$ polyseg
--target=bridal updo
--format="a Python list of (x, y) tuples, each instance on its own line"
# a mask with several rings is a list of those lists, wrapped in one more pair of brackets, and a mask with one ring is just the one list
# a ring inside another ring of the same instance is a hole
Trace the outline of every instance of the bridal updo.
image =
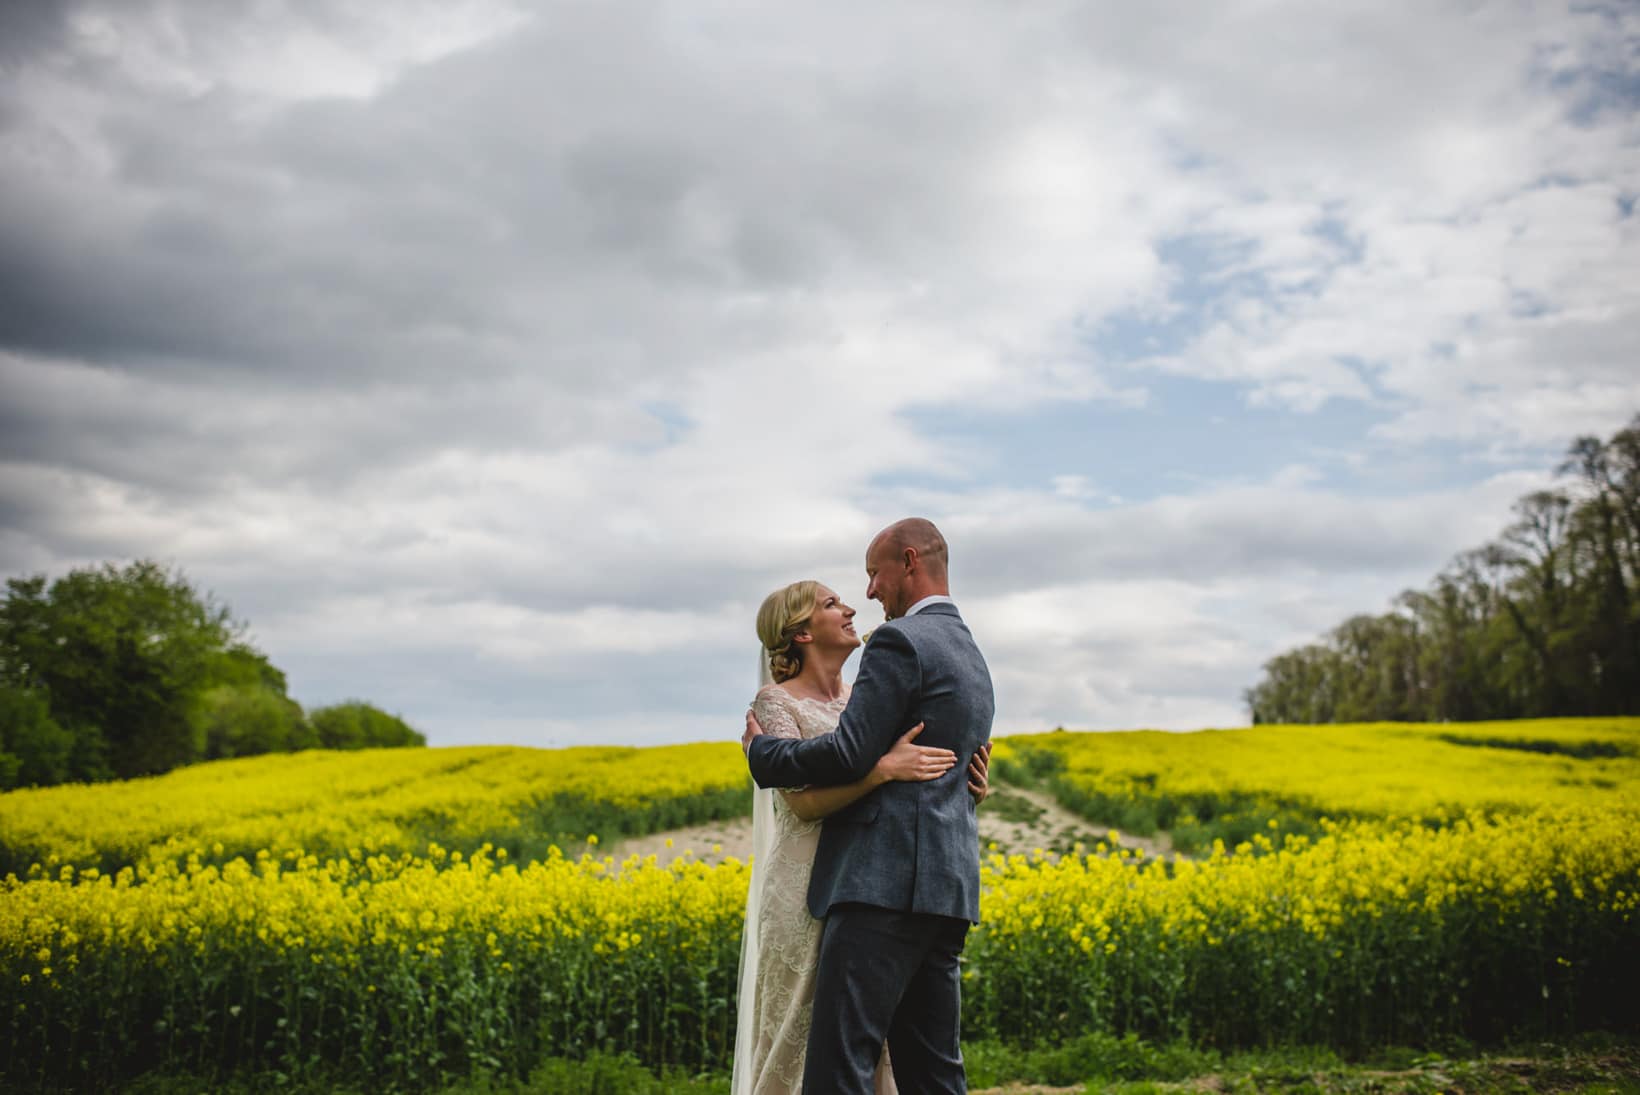
[(757, 633), (769, 660), (772, 678), (777, 683), (796, 677), (801, 671), (803, 659), (802, 646), (794, 641), (796, 635), (806, 627), (818, 604), (820, 584), (813, 580), (803, 580), (789, 585), (770, 594), (764, 601), (757, 615)]

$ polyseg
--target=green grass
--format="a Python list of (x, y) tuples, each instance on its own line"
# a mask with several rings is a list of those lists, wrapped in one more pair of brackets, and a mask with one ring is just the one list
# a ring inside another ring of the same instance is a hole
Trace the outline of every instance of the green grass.
[[(434, 1090), (439, 1095), (728, 1095), (731, 1086), (728, 1074), (692, 1075), (678, 1069), (658, 1075), (628, 1056), (596, 1054), (583, 1060), (552, 1058), (541, 1061), (526, 1079), (476, 1075)], [(278, 1072), (242, 1077), (226, 1082), (173, 1074), (148, 1076), (126, 1089), (134, 1095), (249, 1095), (271, 1091), (289, 1092), (293, 1095), (375, 1095), (401, 1088), (331, 1084), (320, 1078), (296, 1083)]]
[(1022, 795), (993, 786), (992, 792), (986, 800), (984, 809), (1004, 821), (1027, 825), (1035, 825), (1046, 811)]
[(1480, 1095), (1523, 1095), (1538, 1092), (1640, 1094), (1640, 1036), (1591, 1035), (1561, 1042), (1509, 1045), (1483, 1053), (1459, 1043), (1439, 1051), (1389, 1046), (1352, 1062), (1327, 1047), (1285, 1047), (1225, 1054), (1184, 1044), (1158, 1045), (1135, 1038), (1094, 1033), (1053, 1046), (1026, 1049), (993, 1042), (970, 1043), (965, 1048), (971, 1090), (1026, 1084), (1114, 1095), (1204, 1091), (1293, 1095), (1465, 1092)]
[(1161, 1092), (1210, 1091), (1247, 1095), (1431, 1095), (1439, 1093), (1474, 1095), (1530, 1095), (1541, 1092), (1568, 1095), (1640, 1095), (1640, 1037), (1589, 1034), (1569, 1041), (1505, 1046), (1484, 1053), (1458, 1043), (1440, 1052), (1406, 1047), (1388, 1047), (1349, 1062), (1323, 1047), (1282, 1048), (1229, 1054), (1186, 1078), (1095, 1076), (1086, 1080), (1084, 1091), (1101, 1095), (1136, 1095)]
[[(1023, 1048), (990, 1041), (970, 1042), (964, 1048), (971, 1092), (1009, 1085), (1034, 1085), (1099, 1095), (1157, 1095), (1187, 1092), (1221, 1092), (1233, 1095), (1535, 1095), (1640, 1095), (1640, 1034), (1595, 1034), (1562, 1041), (1506, 1045), (1483, 1052), (1459, 1042), (1436, 1050), (1388, 1046), (1351, 1062), (1326, 1047), (1286, 1047), (1226, 1054), (1185, 1044), (1157, 1045), (1136, 1038), (1094, 1034), (1050, 1046)], [(728, 1095), (728, 1074), (653, 1073), (629, 1057), (597, 1055), (583, 1060), (547, 1059), (522, 1080), (477, 1076), (436, 1090), (444, 1095)], [(139, 1095), (242, 1095), (276, 1089), (306, 1095), (362, 1095), (384, 1089), (326, 1085), (322, 1080), (293, 1084), (275, 1073), (224, 1083), (174, 1075), (148, 1077), (129, 1089)]]
[(1218, 1062), (1217, 1054), (1183, 1045), (1156, 1046), (1130, 1034), (1121, 1038), (1107, 1034), (1090, 1034), (1056, 1045), (1024, 1049), (993, 1041), (970, 1043), (963, 1048), (971, 1088), (977, 1089), (1019, 1082), (1065, 1086), (1091, 1081), (1144, 1080), (1180, 1081), (1211, 1071)]

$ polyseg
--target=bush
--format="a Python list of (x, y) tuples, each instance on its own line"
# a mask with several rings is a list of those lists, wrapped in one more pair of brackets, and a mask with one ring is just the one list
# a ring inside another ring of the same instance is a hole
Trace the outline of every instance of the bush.
[(321, 747), (331, 749), (356, 749), (390, 747), (425, 746), (426, 738), (399, 718), (362, 701), (352, 700), (313, 711), (309, 717)]
[(210, 760), (313, 748), (319, 744), (318, 735), (297, 703), (261, 684), (246, 685), (224, 685), (207, 690), (201, 695), (191, 716), (204, 737), (205, 759)]
[(55, 784), (67, 778), (74, 736), (52, 720), (46, 702), (32, 691), (0, 685), (0, 789)]

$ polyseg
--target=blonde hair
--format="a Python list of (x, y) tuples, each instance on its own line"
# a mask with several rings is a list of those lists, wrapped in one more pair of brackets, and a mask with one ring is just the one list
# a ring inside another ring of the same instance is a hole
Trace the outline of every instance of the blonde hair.
[(796, 677), (801, 671), (803, 660), (803, 647), (794, 641), (796, 635), (806, 627), (818, 604), (820, 584), (813, 580), (803, 580), (791, 584), (768, 595), (757, 613), (756, 630), (770, 663), (771, 675), (776, 683)]

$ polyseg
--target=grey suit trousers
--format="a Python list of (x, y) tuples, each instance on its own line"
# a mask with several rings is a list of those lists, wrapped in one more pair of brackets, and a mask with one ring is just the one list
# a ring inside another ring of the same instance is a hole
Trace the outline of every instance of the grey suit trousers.
[[(861, 904), (840, 904), (831, 908), (822, 935), (808, 1055), (805, 1064), (803, 1095), (873, 1095), (875, 1067), (886, 1039), (900, 1095), (959, 1095), (967, 1090), (960, 1045), (960, 974), (958, 961), (969, 926), (968, 920), (931, 914), (907, 913)], [(840, 1060), (828, 1047), (842, 1049)]]

